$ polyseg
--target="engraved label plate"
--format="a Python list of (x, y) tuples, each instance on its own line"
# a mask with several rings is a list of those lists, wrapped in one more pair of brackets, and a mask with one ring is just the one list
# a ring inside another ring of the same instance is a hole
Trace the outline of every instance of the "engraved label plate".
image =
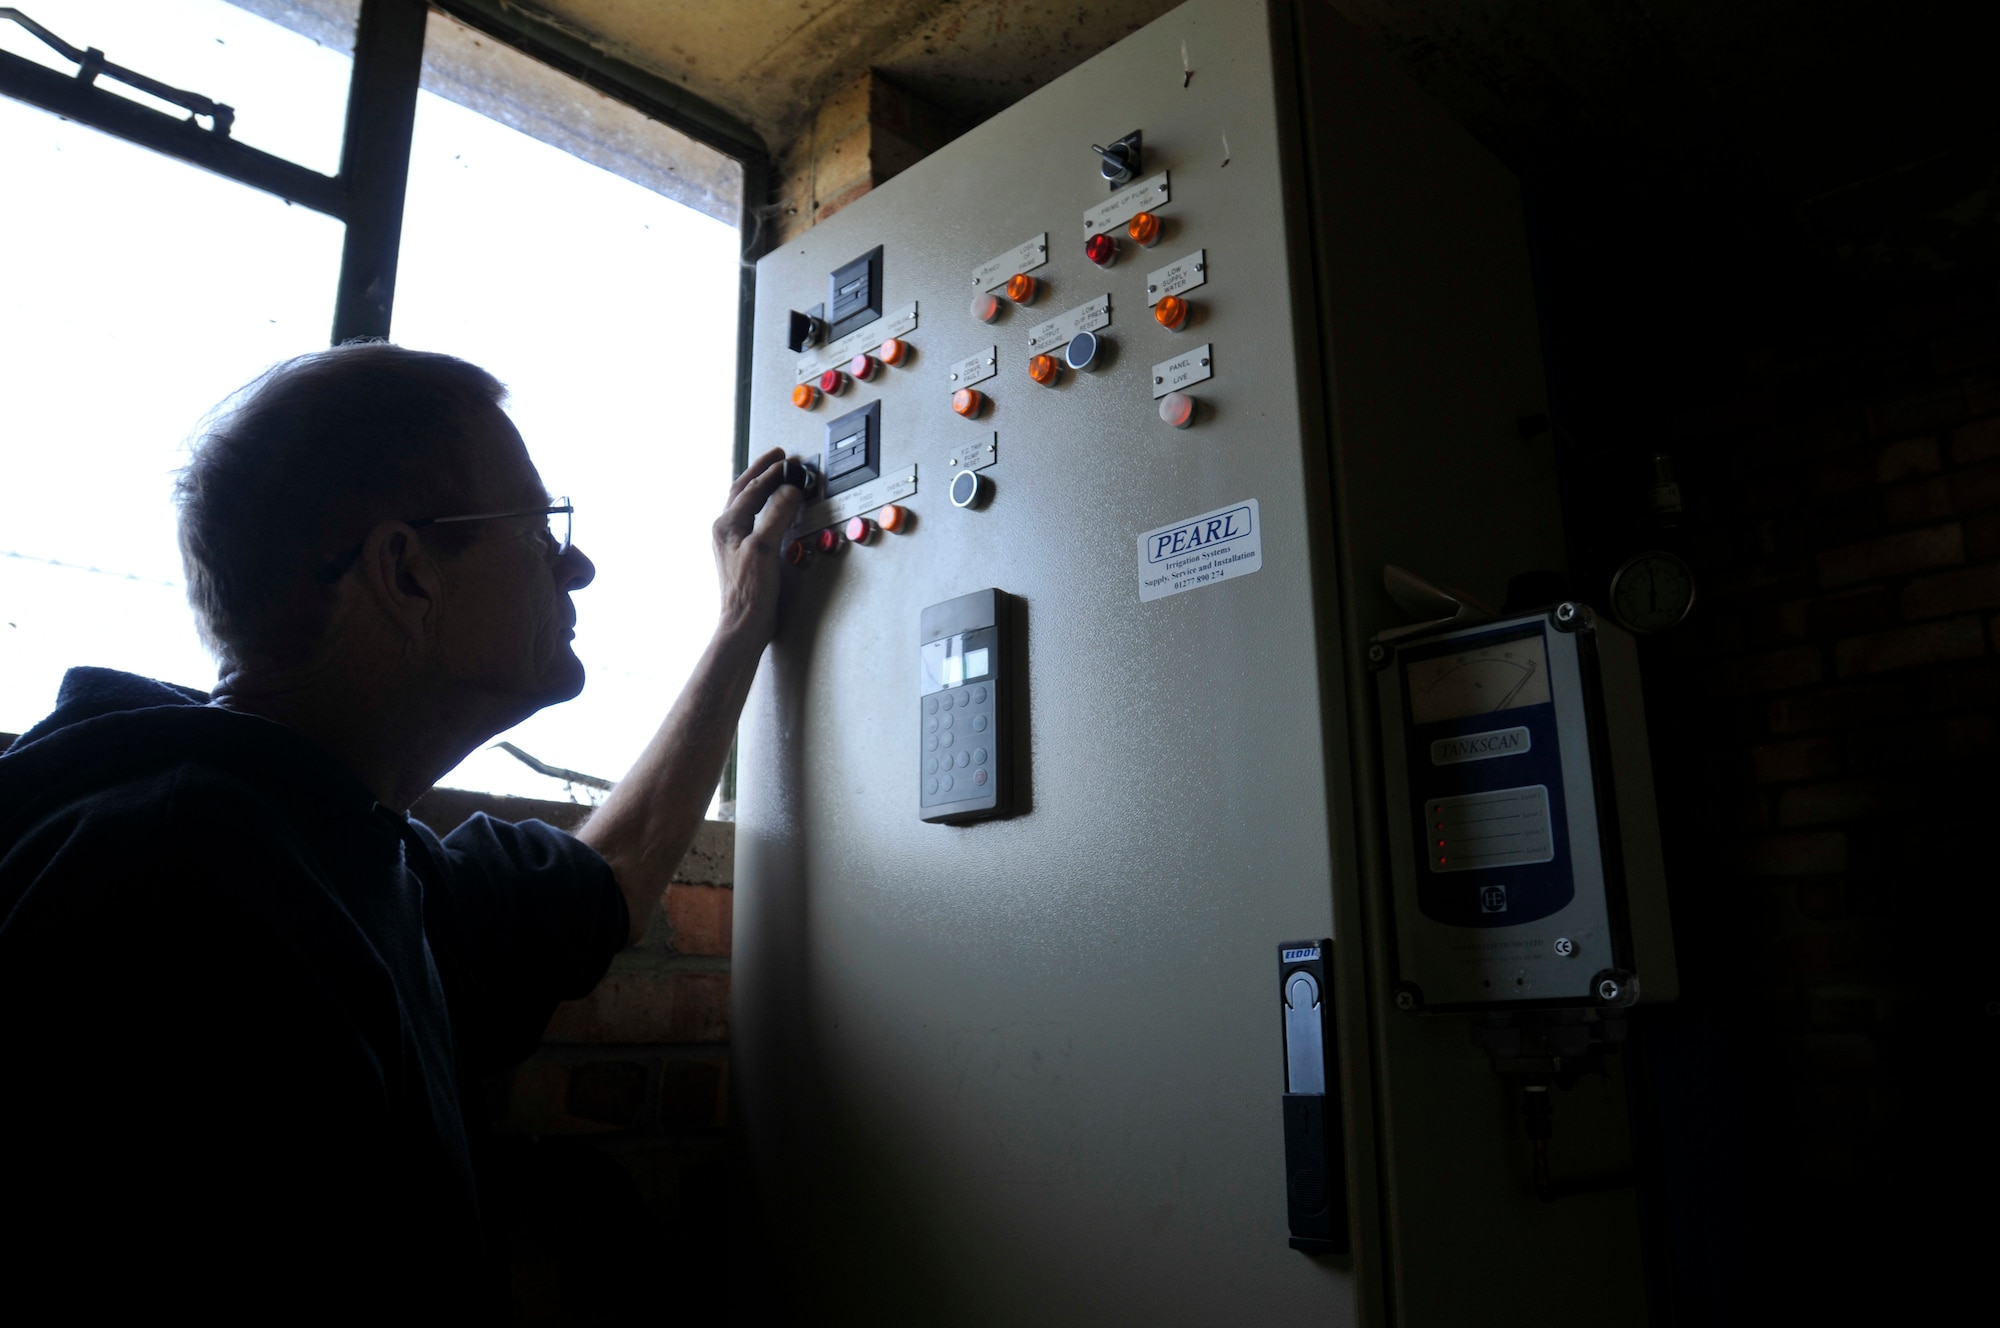
[(1552, 861), (1555, 852), (1547, 788), (1540, 784), (1490, 792), (1432, 799), (1427, 805), (1428, 819), (1438, 826), (1434, 837), (1441, 842), (1430, 848), (1427, 855), (1432, 873), (1447, 873)]
[(951, 366), (948, 375), (949, 385), (955, 389), (974, 385), (997, 375), (997, 347), (990, 346)]
[(988, 260), (973, 271), (972, 286), (985, 291), (1001, 284), (1014, 274), (1030, 272), (1045, 265), (1048, 260), (1047, 232), (1044, 232), (1006, 252)]
[(1083, 219), (1086, 237), (1111, 230), (1128, 220), (1138, 212), (1156, 209), (1171, 201), (1169, 172), (1163, 171), (1154, 176), (1131, 185), (1113, 196), (1106, 202), (1085, 212)]
[(1037, 326), (1030, 331), (1028, 344), (1039, 352), (1064, 345), (1080, 332), (1098, 330), (1111, 324), (1110, 297), (1108, 293)]
[(794, 527), (795, 532), (807, 533), (842, 523), (854, 516), (867, 514), (884, 505), (901, 500), (917, 492), (917, 468), (913, 465), (904, 470), (890, 473), (804, 508)]
[(1192, 254), (1175, 261), (1167, 266), (1149, 273), (1147, 277), (1148, 306), (1156, 304), (1165, 295), (1178, 295), (1204, 285), (1206, 280), (1205, 249), (1199, 249)]
[(1486, 760), (1528, 753), (1532, 748), (1531, 732), (1525, 726), (1434, 740), (1429, 746), (1433, 765), (1439, 766)]
[(904, 336), (918, 327), (918, 307), (915, 301), (907, 306), (894, 311), (827, 346), (811, 350), (796, 363), (796, 381), (803, 382), (816, 378), (827, 368), (844, 366), (847, 361), (863, 351), (872, 351), (888, 339)]
[(992, 466), (997, 459), (997, 430), (982, 439), (956, 447), (945, 463), (947, 469), (955, 473), (958, 469), (981, 470)]
[(1212, 377), (1212, 345), (1204, 343), (1175, 358), (1154, 365), (1152, 371), (1152, 397), (1157, 399), (1171, 392), (1206, 381)]

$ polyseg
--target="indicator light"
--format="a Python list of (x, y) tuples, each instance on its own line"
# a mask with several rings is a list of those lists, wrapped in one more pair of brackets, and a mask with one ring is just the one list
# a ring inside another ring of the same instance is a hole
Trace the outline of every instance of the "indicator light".
[(1063, 357), (1071, 369), (1082, 371), (1092, 368), (1100, 347), (1099, 338), (1092, 332), (1086, 331), (1078, 334), (1067, 344)]
[(910, 354), (909, 344), (895, 337), (883, 342), (876, 353), (882, 363), (893, 367), (903, 364)]
[(876, 519), (883, 531), (894, 533), (905, 530), (909, 523), (910, 517), (906, 509), (896, 504), (888, 504), (879, 510)]
[(1005, 289), (1008, 299), (1023, 306), (1032, 305), (1040, 294), (1040, 282), (1031, 275), (1018, 273), (1008, 279)]
[(1047, 386), (1053, 386), (1060, 377), (1061, 363), (1050, 355), (1038, 354), (1031, 358), (1028, 365), (1029, 376), (1037, 383)]
[(866, 544), (873, 539), (876, 529), (875, 523), (865, 516), (857, 516), (850, 519), (845, 526), (845, 535), (848, 540), (857, 544)]
[(841, 369), (833, 368), (823, 372), (819, 379), (819, 389), (827, 395), (839, 395), (844, 391), (847, 384), (847, 376)]
[(1186, 429), (1193, 423), (1196, 412), (1196, 399), (1180, 392), (1168, 392), (1159, 402), (1159, 415), (1163, 421), (1179, 429)]
[(785, 547), (783, 555), (786, 561), (795, 566), (804, 566), (810, 557), (810, 551), (804, 540), (792, 540)]
[(1179, 332), (1186, 324), (1192, 309), (1187, 301), (1177, 296), (1169, 295), (1161, 298), (1154, 307), (1153, 313), (1156, 320), (1160, 325), (1170, 331)]
[(998, 318), (1001, 311), (1000, 301), (991, 292), (981, 291), (974, 296), (970, 308), (971, 316), (984, 323), (992, 323)]
[(866, 353), (857, 355), (849, 362), (847, 371), (854, 379), (865, 382), (872, 379), (880, 367), (880, 362), (873, 356)]
[(964, 417), (972, 418), (978, 415), (984, 406), (985, 398), (977, 389), (965, 388), (954, 392), (951, 401), (952, 410)]
[(810, 383), (800, 383), (791, 390), (791, 401), (797, 408), (810, 410), (816, 406), (820, 398), (819, 389)]
[(1142, 211), (1133, 216), (1128, 223), (1127, 230), (1132, 240), (1143, 247), (1150, 248), (1158, 243), (1163, 233), (1163, 226), (1160, 218), (1153, 213)]
[(1118, 246), (1115, 238), (1107, 234), (1099, 234), (1090, 238), (1085, 244), (1085, 257), (1095, 265), (1107, 268), (1115, 263), (1118, 253)]
[(819, 531), (813, 538), (818, 552), (827, 555), (837, 552), (842, 542), (842, 534), (837, 530), (829, 526)]

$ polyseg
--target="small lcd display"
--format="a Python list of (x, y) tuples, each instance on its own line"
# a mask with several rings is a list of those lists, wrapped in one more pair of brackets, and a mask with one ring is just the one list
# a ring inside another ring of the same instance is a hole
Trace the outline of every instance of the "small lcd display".
[(963, 676), (966, 682), (985, 677), (988, 672), (989, 650), (984, 648), (967, 651), (964, 655)]

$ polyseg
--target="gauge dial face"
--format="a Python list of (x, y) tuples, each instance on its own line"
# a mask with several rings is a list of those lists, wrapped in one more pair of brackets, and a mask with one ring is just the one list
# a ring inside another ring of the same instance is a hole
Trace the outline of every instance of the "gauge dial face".
[(1539, 635), (1503, 642), (1451, 655), (1412, 662), (1407, 671), (1412, 722), (1420, 725), (1547, 702), (1550, 698), (1546, 649)]
[(1647, 633), (1663, 631), (1680, 623), (1690, 611), (1696, 594), (1693, 573), (1680, 558), (1663, 550), (1639, 554), (1625, 563), (1614, 576), (1611, 586), (1611, 607), (1618, 620), (1634, 632)]

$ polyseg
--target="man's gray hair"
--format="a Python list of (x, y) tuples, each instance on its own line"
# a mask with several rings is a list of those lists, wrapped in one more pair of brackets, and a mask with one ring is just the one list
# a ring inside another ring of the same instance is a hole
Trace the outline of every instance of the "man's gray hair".
[[(203, 638), (225, 675), (250, 662), (284, 665), (307, 655), (324, 633), (338, 578), (328, 575), (379, 521), (449, 515), (472, 489), (473, 437), (506, 390), (490, 373), (463, 360), (377, 341), (351, 343), (280, 363), (224, 403), (202, 432), (176, 482), (180, 543), (191, 603)], [(453, 527), (433, 527), (425, 535), (452, 545)]]

